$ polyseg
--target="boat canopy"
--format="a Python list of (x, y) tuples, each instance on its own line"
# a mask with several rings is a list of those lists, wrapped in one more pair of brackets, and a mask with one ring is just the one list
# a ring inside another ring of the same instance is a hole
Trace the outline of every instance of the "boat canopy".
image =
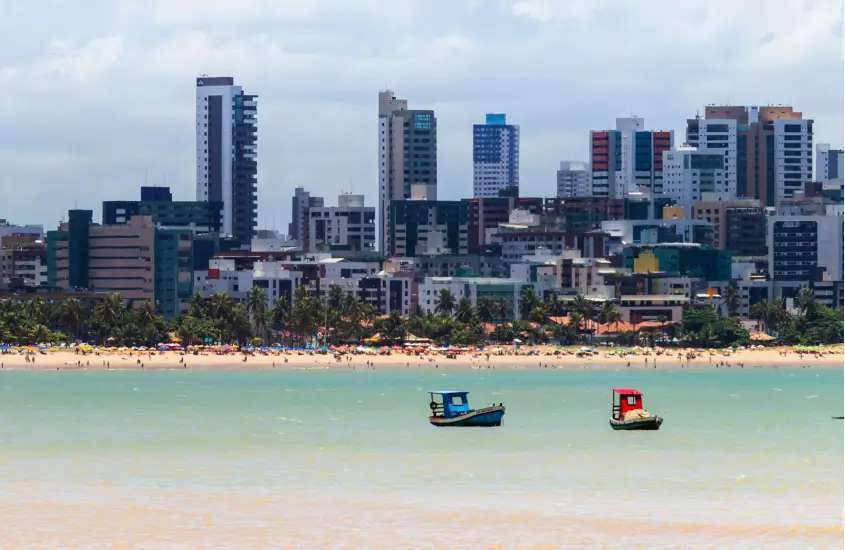
[(466, 391), (443, 390), (437, 390), (433, 391), (429, 391), (430, 394), (435, 395), (466, 395), (470, 392)]
[(635, 389), (627, 388), (613, 388), (613, 392), (620, 395), (625, 395), (642, 396), (643, 394), (639, 391)]

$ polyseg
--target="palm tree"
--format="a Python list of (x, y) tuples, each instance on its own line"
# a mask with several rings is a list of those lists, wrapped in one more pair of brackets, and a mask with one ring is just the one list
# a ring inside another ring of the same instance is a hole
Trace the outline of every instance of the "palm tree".
[(231, 296), (223, 292), (217, 292), (208, 298), (208, 311), (211, 317), (219, 319), (227, 318), (231, 317), (231, 314), (234, 307), (234, 303)]
[(580, 334), (582, 330), (582, 326), (584, 322), (584, 318), (579, 312), (573, 312), (569, 314), (568, 324), (572, 325), (577, 333)]
[(662, 314), (657, 316), (657, 321), (660, 325), (661, 331), (661, 336), (664, 343), (665, 344), (666, 337), (665, 326), (668, 321), (668, 319), (664, 314), (663, 316)]
[(267, 296), (265, 288), (254, 286), (247, 292), (246, 306), (246, 310), (251, 317), (254, 328), (254, 334), (260, 337), (264, 337), (267, 308)]
[(248, 342), (253, 335), (249, 314), (242, 305), (238, 304), (234, 306), (229, 327), (232, 340), (241, 343)]
[(491, 301), (491, 311), (494, 317), (500, 321), (498, 322), (503, 322), (507, 316), (510, 308), (509, 302), (504, 299), (498, 298)]
[(455, 316), (456, 320), (464, 324), (469, 324), (474, 315), (473, 308), (470, 299), (465, 296), (460, 299), (458, 303)]
[(70, 297), (63, 300), (59, 306), (59, 316), (61, 321), (70, 333), (74, 334), (75, 341), (79, 341), (79, 334), (80, 328), (83, 323), (86, 312), (83, 304), (78, 298)]
[(291, 312), (290, 305), (286, 296), (280, 296), (276, 301), (272, 310), (272, 318), (270, 326), (275, 331), (282, 331), (286, 328)]
[(478, 297), (476, 305), (476, 314), (481, 321), (485, 323), (490, 322), (493, 318), (493, 302), (490, 298), (486, 297)]
[(618, 337), (618, 326), (621, 321), (621, 315), (619, 311), (614, 307), (610, 310), (605, 313), (606, 324), (614, 326), (614, 330)]
[(562, 316), (564, 313), (566, 307), (566, 303), (559, 294), (554, 293), (549, 296), (548, 303), (548, 310), (550, 315), (554, 317)]
[(811, 288), (803, 288), (795, 299), (795, 305), (801, 314), (806, 316), (815, 312), (818, 306), (818, 303)]
[(595, 316), (595, 306), (593, 302), (580, 294), (577, 294), (573, 300), (571, 310), (581, 315), (583, 319), (584, 329), (585, 331), (590, 329), (590, 325)]
[(721, 298), (722, 303), (724, 304), (730, 316), (736, 316), (738, 310), (742, 302), (742, 298), (736, 287), (732, 283), (726, 287), (722, 293)]
[(405, 320), (402, 317), (398, 311), (392, 311), (386, 318), (382, 319), (378, 322), (378, 329), (382, 336), (383, 337), (393, 342), (404, 340), (407, 332)]
[(111, 336), (123, 319), (126, 309), (124, 305), (123, 299), (119, 294), (115, 293), (106, 296), (94, 309), (94, 319), (99, 328), (98, 332), (104, 337)]
[(770, 318), (771, 309), (768, 300), (764, 298), (750, 307), (750, 317), (757, 320), (762, 327), (763, 331), (768, 333), (768, 325)]
[(136, 311), (136, 315), (139, 327), (143, 329), (156, 321), (157, 315), (153, 302), (149, 300), (144, 300), (138, 307)]
[(195, 318), (205, 317), (207, 301), (203, 294), (197, 291), (191, 297), (188, 302), (189, 306), (188, 315)]
[(522, 289), (519, 300), (520, 306), (520, 317), (523, 319), (527, 319), (533, 309), (542, 303), (539, 297), (537, 296), (536, 291), (533, 287), (527, 287)]
[(435, 301), (435, 312), (443, 316), (450, 316), (456, 307), (456, 300), (449, 289), (441, 289)]

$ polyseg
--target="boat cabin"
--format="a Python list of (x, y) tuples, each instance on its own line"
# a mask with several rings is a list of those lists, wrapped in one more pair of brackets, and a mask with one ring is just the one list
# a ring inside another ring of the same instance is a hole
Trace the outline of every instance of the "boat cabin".
[(432, 416), (440, 416), (449, 418), (469, 412), (470, 410), (467, 396), (469, 392), (463, 391), (430, 391), (431, 401), (430, 407), (432, 412)]
[(622, 420), (627, 412), (632, 410), (643, 409), (642, 394), (639, 390), (628, 388), (614, 388), (612, 391), (612, 418), (618, 420)]

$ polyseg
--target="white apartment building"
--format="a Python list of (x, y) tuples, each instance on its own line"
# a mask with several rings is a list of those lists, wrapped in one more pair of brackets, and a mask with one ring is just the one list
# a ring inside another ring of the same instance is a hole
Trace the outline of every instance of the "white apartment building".
[(364, 206), (364, 195), (342, 194), (338, 198), (338, 206), (334, 207), (318, 206), (307, 209), (308, 230), (304, 248), (309, 252), (326, 251), (371, 252), (376, 251), (375, 218), (375, 208)]
[(687, 214), (691, 217), (693, 202), (702, 201), (702, 193), (714, 193), (710, 196), (719, 200), (733, 200), (735, 196), (735, 182), (732, 190), (728, 181), (725, 166), (726, 157), (723, 151), (715, 150), (700, 150), (693, 147), (683, 146), (677, 149), (663, 152), (663, 189), (662, 196), (672, 198), (679, 206), (683, 206)]
[(769, 274), (774, 281), (809, 281), (820, 280), (824, 273), (829, 280), (842, 281), (845, 258), (843, 254), (843, 215), (776, 215), (768, 217), (767, 245), (769, 252)]
[(616, 119), (616, 127), (621, 144), (621, 163), (618, 168), (616, 179), (618, 193), (615, 198), (625, 198), (634, 193), (643, 193), (653, 196), (660, 194), (663, 186), (663, 170), (659, 164), (662, 152), (674, 148), (674, 131), (653, 131), (644, 129), (644, 118), (633, 116)]
[(812, 120), (800, 119), (779, 119), (774, 122), (774, 144), (775, 164), (774, 168), (776, 203), (783, 199), (803, 193), (805, 183), (812, 180), (812, 161), (813, 145)]
[(247, 244), (257, 228), (257, 96), (245, 94), (240, 86), (236, 86), (232, 77), (204, 77), (196, 78), (196, 200), (222, 203), (222, 234), (234, 236)]
[(499, 196), (499, 192), (511, 188), (519, 188), (519, 126), (506, 124), (506, 114), (486, 114), (486, 124), (477, 124), (473, 126), (473, 194), (475, 198)]
[(816, 145), (815, 174), (815, 180), (824, 183), (830, 182), (843, 183), (845, 180), (845, 170), (843, 170), (843, 161), (845, 158), (845, 152), (841, 149), (832, 149), (830, 144), (826, 143), (820, 143)]
[(559, 169), (557, 173), (557, 197), (563, 198), (591, 196), (591, 167), (589, 163), (581, 161), (561, 161)]
[(737, 171), (737, 157), (738, 153), (737, 144), (737, 121), (733, 119), (698, 119), (697, 134), (691, 134), (688, 129), (687, 138), (687, 145), (703, 152), (721, 152), (725, 159), (724, 166), (727, 191), (731, 197), (736, 197), (738, 176)]

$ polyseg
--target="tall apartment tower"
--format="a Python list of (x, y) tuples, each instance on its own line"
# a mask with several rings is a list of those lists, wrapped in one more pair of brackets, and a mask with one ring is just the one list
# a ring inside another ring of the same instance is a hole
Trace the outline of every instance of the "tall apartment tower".
[(838, 149), (832, 149), (829, 143), (820, 143), (816, 145), (815, 176), (815, 181), (823, 182), (835, 182), (842, 183), (845, 178), (845, 172), (843, 172), (843, 159), (845, 159), (845, 151)]
[(561, 161), (560, 168), (557, 172), (557, 197), (562, 198), (583, 197), (590, 196), (591, 192), (591, 169), (589, 163), (581, 161)]
[(674, 143), (674, 131), (653, 131), (644, 129), (644, 120), (639, 117), (616, 118), (616, 130), (591, 131), (590, 138), (593, 195), (619, 199), (627, 198), (631, 193), (641, 193), (652, 197), (663, 194), (663, 152), (673, 149)]
[(511, 190), (512, 194), (518, 195), (519, 179), (519, 126), (506, 124), (506, 114), (486, 114), (486, 123), (473, 125), (473, 194), (475, 198), (497, 197), (504, 190)]
[(234, 236), (243, 244), (249, 243), (257, 228), (257, 96), (245, 94), (240, 86), (235, 86), (233, 77), (201, 77), (196, 79), (196, 164), (197, 168), (196, 197), (198, 201), (222, 202), (221, 233)]
[(711, 105), (705, 107), (705, 118), (687, 119), (686, 142), (702, 151), (721, 150), (725, 156), (727, 177), (731, 186), (735, 180), (736, 197), (757, 198), (765, 206), (775, 206), (781, 199), (790, 197), (804, 189), (804, 183), (812, 180), (812, 120), (804, 119), (801, 112), (794, 111), (791, 106), (719, 106)]
[(304, 187), (296, 187), (292, 199), (291, 221), (288, 229), (289, 237), (304, 246), (309, 226), (309, 209), (313, 207), (324, 207), (324, 199), (321, 197), (311, 196), (310, 192), (305, 191)]
[(391, 202), (411, 199), (411, 185), (423, 190), (427, 200), (437, 200), (437, 124), (434, 110), (409, 110), (407, 100), (397, 99), (392, 90), (379, 91), (379, 247), (382, 252), (390, 251), (389, 234), (391, 207)]

